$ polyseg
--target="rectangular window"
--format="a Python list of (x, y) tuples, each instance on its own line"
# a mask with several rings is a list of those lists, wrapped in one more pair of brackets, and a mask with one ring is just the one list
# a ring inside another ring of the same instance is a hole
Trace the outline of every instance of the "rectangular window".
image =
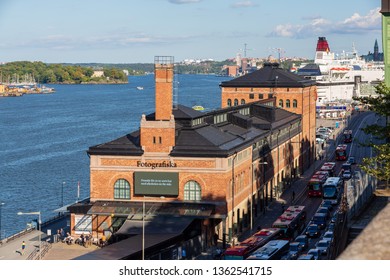
[(159, 144), (162, 144), (162, 137), (160, 135), (159, 140)]
[(251, 99), (254, 99), (254, 94), (249, 94), (249, 98)]
[(153, 137), (153, 144), (156, 144), (156, 137)]
[(258, 97), (260, 99), (264, 99), (264, 95), (263, 94), (259, 94)]
[(269, 100), (271, 98), (273, 98), (273, 94), (271, 93), (269, 93), (268, 96)]

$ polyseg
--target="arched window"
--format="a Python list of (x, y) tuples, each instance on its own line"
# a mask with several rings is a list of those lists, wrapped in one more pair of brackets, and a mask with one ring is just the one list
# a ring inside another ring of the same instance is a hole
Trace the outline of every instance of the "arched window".
[(238, 99), (234, 99), (234, 106), (238, 106)]
[(295, 98), (293, 101), (293, 108), (297, 108), (297, 101)]
[(241, 99), (241, 105), (244, 105), (245, 104), (245, 100), (243, 99)]
[(228, 99), (227, 102), (227, 106), (230, 107), (232, 106), (232, 102), (231, 99)]
[(130, 199), (130, 185), (128, 181), (124, 179), (119, 179), (115, 182), (114, 189), (114, 199)]
[(191, 201), (200, 201), (201, 199), (201, 188), (199, 184), (195, 181), (188, 181), (184, 186), (184, 200)]
[(281, 98), (279, 101), (279, 107), (283, 108), (283, 101)]
[(286, 101), (286, 108), (290, 108), (290, 101), (288, 98)]

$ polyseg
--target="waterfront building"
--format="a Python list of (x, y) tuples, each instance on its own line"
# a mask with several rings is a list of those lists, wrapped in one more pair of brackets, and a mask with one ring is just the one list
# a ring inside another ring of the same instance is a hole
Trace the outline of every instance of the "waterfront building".
[[(302, 134), (299, 141), (301, 145), (300, 150), (301, 151), (300, 162), (296, 164), (294, 162), (294, 168), (300, 166), (300, 170), (308, 168), (314, 160), (315, 154), (316, 107), (317, 91), (316, 82), (290, 72), (284, 70), (280, 68), (278, 63), (265, 63), (263, 68), (251, 73), (229, 81), (222, 82), (220, 86), (222, 90), (221, 107), (230, 107), (271, 98), (275, 98), (276, 102), (276, 106), (292, 113), (302, 115)], [(283, 179), (279, 178), (278, 183)]]
[[(242, 231), (253, 227), (253, 219), (266, 211), (266, 207), (291, 181), (301, 167), (301, 150), (306, 153), (312, 127), (298, 110), (298, 102), (294, 113), (291, 107), (276, 106), (281, 98), (285, 105), (288, 98), (302, 102), (299, 108), (312, 106), (306, 98), (313, 99), (310, 80), (299, 90), (289, 89), (290, 97), (275, 85), (271, 85), (274, 95), (254, 101), (249, 96), (247, 101), (210, 112), (200, 112), (173, 102), (173, 57), (155, 57), (155, 113), (141, 116), (139, 129), (112, 141), (94, 146), (89, 148), (90, 164), (90, 201), (75, 204), (68, 208), (71, 214), (71, 227), (72, 235), (90, 232), (98, 239), (104, 235), (117, 242), (109, 254), (99, 250), (93, 254), (100, 254), (99, 258), (141, 258), (141, 249), (148, 259), (180, 259), (184, 249), (187, 256), (195, 255), (215, 242), (215, 236), (225, 244), (229, 242), (234, 244), (235, 237)], [(280, 72), (281, 82), (286, 81)], [(141, 240), (146, 243), (141, 248)]]

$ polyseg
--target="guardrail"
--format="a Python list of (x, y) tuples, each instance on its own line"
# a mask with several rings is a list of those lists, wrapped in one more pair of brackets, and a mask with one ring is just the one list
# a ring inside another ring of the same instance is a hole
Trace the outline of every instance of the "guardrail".
[(39, 248), (36, 248), (27, 258), (27, 260), (32, 260), (43, 259), (43, 258), (47, 252), (51, 249), (52, 245), (52, 244), (45, 241), (44, 240), (41, 244), (41, 249), (42, 251), (40, 255)]

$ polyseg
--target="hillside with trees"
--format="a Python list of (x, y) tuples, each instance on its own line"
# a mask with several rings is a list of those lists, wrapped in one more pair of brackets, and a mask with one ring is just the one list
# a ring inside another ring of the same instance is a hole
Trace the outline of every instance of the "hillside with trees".
[(124, 73), (122, 69), (112, 68), (108, 67), (103, 69), (104, 73), (104, 76), (98, 77), (93, 77), (94, 69), (91, 67), (84, 67), (76, 65), (48, 64), (41, 62), (17, 61), (19, 62), (10, 62), (0, 66), (0, 82), (7, 83), (17, 83), (28, 82), (50, 84), (58, 83), (61, 84), (71, 84), (94, 83), (127, 83), (128, 81), (126, 74)]

